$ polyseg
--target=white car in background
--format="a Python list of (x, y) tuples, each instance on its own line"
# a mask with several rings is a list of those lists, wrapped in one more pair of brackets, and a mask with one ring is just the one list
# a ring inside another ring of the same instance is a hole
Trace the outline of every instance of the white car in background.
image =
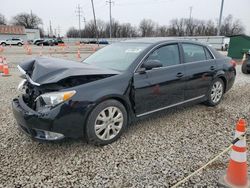
[(0, 45), (4, 46), (9, 45), (15, 45), (22, 46), (24, 43), (22, 39), (14, 38), (10, 39), (4, 40), (0, 40)]

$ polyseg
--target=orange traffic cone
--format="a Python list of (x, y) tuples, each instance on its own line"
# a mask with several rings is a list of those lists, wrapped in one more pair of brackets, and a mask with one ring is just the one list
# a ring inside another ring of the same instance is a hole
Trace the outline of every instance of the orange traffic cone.
[(9, 72), (8, 63), (7, 65), (6, 60), (4, 57), (3, 71), (3, 75), (1, 76), (10, 76)]
[(9, 71), (8, 64), (4, 64), (3, 67), (3, 75), (1, 76), (10, 76)]
[[(230, 159), (226, 175), (220, 183), (222, 185), (227, 187), (238, 188), (249, 188), (250, 184), (249, 180), (248, 179), (247, 160), (246, 147), (246, 141), (245, 137), (237, 142), (232, 146), (232, 150), (230, 154)], [(235, 138), (237, 138), (242, 135), (245, 134), (246, 130), (246, 122), (244, 119), (240, 119), (237, 124), (236, 129)]]
[(3, 58), (1, 56), (0, 58), (0, 73), (3, 73), (3, 66), (4, 66), (3, 62)]
[(95, 53), (96, 49), (96, 47), (97, 46), (93, 45), (92, 49)]
[(81, 58), (79, 49), (78, 48), (77, 54), (77, 58), (80, 59)]
[(5, 49), (1, 46), (3, 45), (0, 45), (0, 52), (3, 52), (4, 50)]
[(28, 47), (27, 51), (27, 55), (32, 55), (32, 51), (31, 48)]

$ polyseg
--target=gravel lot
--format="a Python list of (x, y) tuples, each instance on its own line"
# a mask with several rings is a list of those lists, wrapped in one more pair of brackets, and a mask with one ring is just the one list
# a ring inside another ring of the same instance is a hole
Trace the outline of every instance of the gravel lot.
[[(17, 125), (13, 117), (10, 102), (17, 94), (16, 87), (20, 80), (16, 65), (22, 60), (31, 56), (24, 54), (24, 48), (14, 47), (7, 47), (2, 55), (6, 56), (10, 67), (11, 77), (0, 77), (0, 176), (0, 187), (116, 187), (170, 187), (204, 164), (229, 145), (232, 140), (236, 121), (241, 117), (246, 117), (250, 123), (250, 75), (243, 75), (240, 70), (240, 65), (237, 66), (237, 78), (233, 88), (225, 95), (221, 104), (214, 108), (205, 106), (201, 104), (193, 106), (172, 109), (142, 120), (132, 125), (120, 139), (111, 145), (100, 147), (88, 145), (83, 140), (68, 140), (57, 143), (40, 143), (33, 141), (18, 131)], [(183, 187), (218, 187), (218, 179), (225, 173), (229, 155), (227, 154), (181, 186)], [(67, 51), (67, 57), (59, 51), (57, 47), (53, 47), (52, 51), (57, 48), (57, 54), (53, 56), (71, 59), (76, 59), (76, 47), (70, 47)], [(38, 55), (41, 49), (40, 47), (33, 48), (34, 56)], [(90, 53), (85, 49), (81, 49), (82, 58)], [(49, 53), (49, 48), (44, 47), (43, 52)], [(247, 160), (250, 162), (250, 155)]]

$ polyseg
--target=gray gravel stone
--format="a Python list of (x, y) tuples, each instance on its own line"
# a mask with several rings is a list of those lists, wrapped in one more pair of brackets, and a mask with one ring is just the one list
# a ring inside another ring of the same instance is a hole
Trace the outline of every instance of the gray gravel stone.
[[(10, 64), (11, 77), (0, 77), (0, 187), (125, 187), (170, 187), (200, 167), (228, 146), (233, 137), (236, 120), (241, 117), (245, 117), (250, 123), (250, 75), (243, 75), (240, 71), (241, 66), (237, 66), (237, 78), (233, 87), (224, 97), (222, 103), (213, 108), (200, 104), (192, 106), (175, 108), (139, 121), (131, 126), (119, 140), (111, 145), (100, 147), (91, 146), (80, 140), (69, 140), (59, 143), (40, 143), (33, 141), (25, 135), (20, 133), (12, 114), (10, 103), (12, 98), (18, 94), (15, 88), (20, 80), (18, 71), (15, 67), (17, 63), (28, 56), (23, 54), (23, 48), (13, 47), (6, 49), (5, 54)], [(179, 187), (218, 187), (217, 181), (226, 171), (229, 155), (227, 154)], [(68, 59), (76, 59), (76, 54), (69, 54)], [(39, 48), (32, 50), (38, 53)], [(58, 57), (64, 57), (57, 53)], [(248, 153), (248, 164), (250, 158)]]

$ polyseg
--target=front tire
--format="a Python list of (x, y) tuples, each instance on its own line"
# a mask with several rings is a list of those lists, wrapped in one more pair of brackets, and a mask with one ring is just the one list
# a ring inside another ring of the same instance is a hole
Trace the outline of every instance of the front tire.
[(127, 126), (128, 118), (127, 112), (125, 108), (119, 101), (115, 100), (107, 100), (103, 102), (102, 102), (95, 107), (90, 114), (87, 121), (86, 128), (86, 138), (88, 143), (96, 145), (106, 145), (111, 143), (117, 140), (121, 135), (124, 131)]
[(225, 87), (225, 85), (222, 79), (218, 78), (214, 80), (211, 85), (207, 94), (207, 96), (208, 100), (204, 103), (209, 106), (214, 106), (218, 105), (221, 101), (222, 97), (223, 98)]

